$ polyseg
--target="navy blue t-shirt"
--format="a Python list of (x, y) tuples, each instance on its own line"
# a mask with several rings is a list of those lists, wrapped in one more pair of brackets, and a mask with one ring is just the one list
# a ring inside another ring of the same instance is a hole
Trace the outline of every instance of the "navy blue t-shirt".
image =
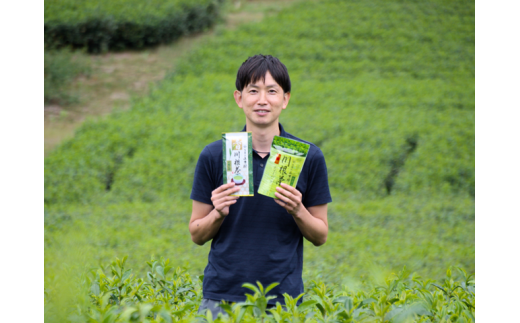
[[(243, 288), (242, 284), (247, 282), (255, 285), (259, 280), (265, 287), (274, 282), (281, 283), (267, 294), (278, 297), (269, 301), (269, 304), (284, 303), (283, 292), (295, 297), (304, 292), (302, 276), (303, 258), (303, 236), (291, 215), (271, 198), (257, 192), (269, 155), (263, 158), (253, 151), (253, 163), (254, 197), (240, 197), (235, 204), (231, 205), (229, 214), (224, 220), (218, 232), (213, 238), (203, 281), (203, 298), (236, 302), (246, 301), (245, 293), (253, 293), (249, 289)], [(313, 144), (286, 133), (280, 123), (280, 136), (304, 142), (311, 145), (296, 187), (302, 194), (303, 206), (309, 207), (332, 202), (328, 184), (327, 171), (324, 157), (320, 149)], [(222, 144), (220, 139), (206, 146), (201, 153), (195, 171), (191, 199), (211, 205), (211, 192), (223, 184)]]

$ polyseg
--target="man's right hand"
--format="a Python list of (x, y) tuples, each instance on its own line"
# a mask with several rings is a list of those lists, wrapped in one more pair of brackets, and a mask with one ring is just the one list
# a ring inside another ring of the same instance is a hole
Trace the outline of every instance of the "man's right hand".
[(213, 191), (212, 190), (212, 195), (211, 199), (215, 209), (219, 214), (221, 218), (226, 217), (229, 213), (229, 209), (230, 205), (234, 204), (238, 200), (239, 196), (230, 196), (230, 194), (234, 194), (240, 190), (240, 187), (235, 187), (235, 183), (232, 182), (227, 184), (222, 185)]

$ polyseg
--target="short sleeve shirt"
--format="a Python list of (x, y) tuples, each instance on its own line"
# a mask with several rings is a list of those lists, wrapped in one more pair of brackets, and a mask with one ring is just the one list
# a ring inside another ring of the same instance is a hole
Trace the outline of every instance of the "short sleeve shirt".
[[(269, 294), (277, 297), (268, 302), (273, 305), (277, 302), (284, 304), (283, 294), (287, 293), (294, 298), (304, 292), (302, 276), (303, 258), (303, 236), (291, 215), (271, 198), (257, 193), (269, 155), (263, 158), (253, 151), (253, 163), (254, 197), (240, 197), (235, 204), (230, 207), (230, 212), (223, 222), (218, 232), (212, 240), (207, 265), (204, 272), (203, 287), (203, 297), (215, 300), (225, 300), (231, 302), (241, 302), (246, 300), (245, 294), (252, 291), (241, 286), (244, 282), (256, 284), (257, 280), (266, 286), (274, 282), (280, 283)], [(328, 184), (327, 171), (324, 157), (321, 151), (316, 145), (300, 139), (286, 132), (280, 123), (280, 136), (296, 140), (310, 144), (310, 148), (296, 187), (302, 194), (302, 203), (306, 208), (332, 202)], [(201, 153), (195, 170), (193, 186), (190, 198), (203, 203), (212, 204), (211, 192), (223, 184), (222, 144), (220, 139), (206, 146)]]

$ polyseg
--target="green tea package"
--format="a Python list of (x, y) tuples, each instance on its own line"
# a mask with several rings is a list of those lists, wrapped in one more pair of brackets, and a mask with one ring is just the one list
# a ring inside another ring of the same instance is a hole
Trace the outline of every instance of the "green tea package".
[(270, 151), (270, 156), (267, 162), (259, 188), (258, 193), (275, 198), (276, 187), (280, 186), (281, 183), (285, 183), (295, 188), (309, 150), (310, 145), (305, 143), (283, 137), (275, 136)]
[(236, 186), (240, 187), (240, 190), (232, 196), (254, 196), (253, 168), (252, 164), (253, 160), (252, 155), (252, 132), (231, 132), (231, 133), (222, 133), (223, 157), (223, 185), (234, 181)]

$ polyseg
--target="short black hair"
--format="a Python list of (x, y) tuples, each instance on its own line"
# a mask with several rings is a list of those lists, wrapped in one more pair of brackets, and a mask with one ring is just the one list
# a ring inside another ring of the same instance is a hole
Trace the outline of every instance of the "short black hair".
[(291, 92), (291, 84), (287, 68), (279, 59), (270, 55), (264, 55), (260, 54), (249, 58), (242, 64), (237, 73), (236, 84), (237, 91), (242, 91), (245, 87), (251, 83), (255, 83), (261, 79), (261, 80), (265, 82), (265, 75), (269, 72), (274, 79), (282, 88), (285, 94)]

